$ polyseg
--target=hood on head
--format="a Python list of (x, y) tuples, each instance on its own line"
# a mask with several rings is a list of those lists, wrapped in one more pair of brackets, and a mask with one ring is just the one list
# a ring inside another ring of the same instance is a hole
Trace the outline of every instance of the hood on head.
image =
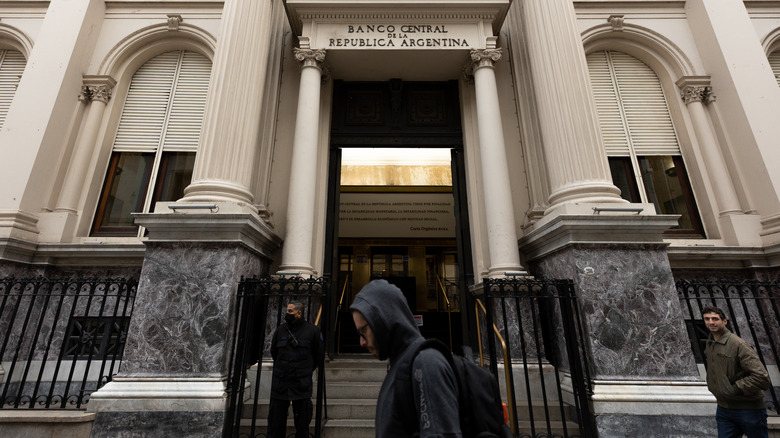
[(417, 339), (422, 337), (417, 326), (403, 293), (398, 287), (389, 283), (385, 280), (374, 280), (363, 287), (354, 300), (349, 310), (359, 311), (366, 320), (374, 335), (379, 359), (384, 360), (388, 358), (392, 359), (396, 357), (404, 350), (407, 345)]

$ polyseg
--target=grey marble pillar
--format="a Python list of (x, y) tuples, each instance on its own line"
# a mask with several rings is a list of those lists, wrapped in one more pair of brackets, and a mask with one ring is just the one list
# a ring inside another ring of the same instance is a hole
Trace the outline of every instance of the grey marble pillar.
[(237, 285), (242, 276), (259, 275), (266, 272), (270, 253), (280, 247), (281, 241), (267, 229), (255, 214), (163, 214), (138, 214), (136, 220), (150, 232), (120, 372), (112, 381), (92, 395), (88, 408), (97, 413), (91, 437), (95, 438), (112, 437), (141, 437), (150, 438), (176, 436), (221, 438), (226, 405), (225, 382), (230, 353), (231, 323), (234, 319)]
[(705, 437), (714, 435), (714, 397), (708, 392), (695, 363), (662, 234), (664, 229), (674, 223), (674, 217), (665, 216), (603, 215), (562, 216), (521, 239), (521, 250), (532, 259), (530, 266), (535, 275), (558, 279), (573, 279), (584, 330), (584, 348), (593, 386), (592, 402), (599, 436), (677, 436), (675, 431), (685, 431), (684, 437)]

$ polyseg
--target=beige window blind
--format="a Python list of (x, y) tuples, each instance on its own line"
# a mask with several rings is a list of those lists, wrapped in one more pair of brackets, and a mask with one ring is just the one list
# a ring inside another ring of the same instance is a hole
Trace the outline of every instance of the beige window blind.
[(0, 50), (0, 127), (2, 127), (6, 118), (12, 101), (26, 65), (26, 60), (20, 51), (10, 50)]

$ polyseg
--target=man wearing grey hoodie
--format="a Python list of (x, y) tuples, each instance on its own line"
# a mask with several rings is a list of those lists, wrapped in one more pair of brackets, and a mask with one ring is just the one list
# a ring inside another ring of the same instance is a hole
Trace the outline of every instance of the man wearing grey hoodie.
[(389, 370), (378, 395), (375, 423), (376, 438), (401, 438), (408, 437), (433, 438), (458, 438), (462, 436), (459, 421), (457, 381), (447, 359), (436, 349), (424, 349), (415, 355), (420, 344), (425, 340), (420, 333), (404, 296), (400, 289), (384, 280), (373, 280), (361, 290), (350, 307), (355, 325), (360, 337), (360, 345), (380, 360), (389, 359)]

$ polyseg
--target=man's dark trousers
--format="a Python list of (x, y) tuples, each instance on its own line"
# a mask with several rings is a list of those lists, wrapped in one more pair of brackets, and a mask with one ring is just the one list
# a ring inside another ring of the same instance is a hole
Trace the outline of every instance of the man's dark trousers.
[[(290, 404), (290, 400), (275, 399), (271, 398), (269, 406), (268, 425), (268, 438), (286, 438), (286, 433), (288, 409)], [(313, 414), (313, 409), (311, 399), (307, 399), (292, 400), (295, 429), (295, 438), (309, 438), (309, 427)]]
[(742, 438), (743, 433), (749, 438), (768, 438), (767, 419), (767, 413), (765, 409), (729, 409), (719, 406), (717, 406), (716, 416), (719, 438)]

